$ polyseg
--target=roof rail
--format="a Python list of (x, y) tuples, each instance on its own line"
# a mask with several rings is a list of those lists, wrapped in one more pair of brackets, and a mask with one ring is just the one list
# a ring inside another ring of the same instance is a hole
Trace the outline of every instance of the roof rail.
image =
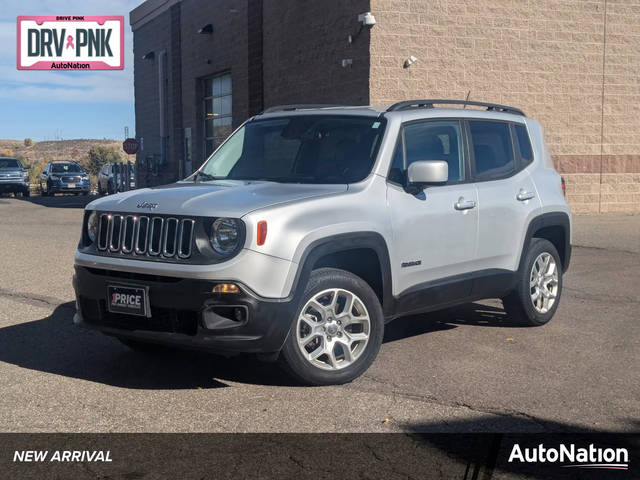
[(434, 108), (434, 104), (464, 105), (485, 107), (489, 111), (495, 111), (526, 116), (522, 110), (514, 107), (503, 105), (484, 102), (461, 100), (437, 99), (428, 99), (426, 100), (412, 100), (399, 102), (394, 104), (387, 108), (387, 112), (406, 110), (414, 108)]
[(290, 105), (282, 105), (270, 107), (264, 110), (261, 114), (277, 112), (282, 111), (292, 111), (308, 109), (331, 108), (345, 107), (347, 105), (333, 104), (292, 104)]

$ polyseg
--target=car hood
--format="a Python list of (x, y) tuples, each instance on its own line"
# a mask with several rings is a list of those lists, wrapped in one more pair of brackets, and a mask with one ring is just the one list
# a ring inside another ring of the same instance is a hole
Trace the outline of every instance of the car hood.
[(318, 196), (322, 196), (345, 192), (348, 187), (343, 185), (288, 184), (268, 182), (229, 181), (218, 181), (203, 183), (180, 182), (166, 186), (140, 189), (101, 198), (90, 203), (86, 209), (116, 212), (151, 212), (155, 214), (165, 214), (195, 216), (219, 216), (239, 218), (255, 210), (274, 205)]

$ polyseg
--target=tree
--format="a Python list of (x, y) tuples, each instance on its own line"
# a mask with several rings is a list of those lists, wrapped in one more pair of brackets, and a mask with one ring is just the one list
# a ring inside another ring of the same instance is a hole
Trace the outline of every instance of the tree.
[(25, 137), (24, 142), (25, 147), (28, 147), (32, 145), (33, 143), (32, 139), (30, 138), (26, 138)]
[(99, 146), (92, 146), (89, 151), (87, 158), (81, 162), (90, 174), (97, 175), (105, 163), (115, 163), (121, 160), (118, 151), (111, 147)]

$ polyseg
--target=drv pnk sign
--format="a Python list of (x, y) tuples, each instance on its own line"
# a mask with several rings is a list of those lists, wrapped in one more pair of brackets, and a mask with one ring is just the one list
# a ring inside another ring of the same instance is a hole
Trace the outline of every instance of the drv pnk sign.
[(17, 16), (17, 69), (22, 70), (119, 70), (124, 68), (124, 16)]

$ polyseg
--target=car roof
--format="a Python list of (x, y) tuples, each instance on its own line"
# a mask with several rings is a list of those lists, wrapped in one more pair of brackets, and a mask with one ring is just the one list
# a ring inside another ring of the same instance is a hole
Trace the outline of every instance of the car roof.
[[(351, 106), (343, 105), (286, 105), (268, 108), (257, 117), (276, 117), (306, 115), (350, 115), (378, 117), (382, 115), (392, 117), (399, 117), (403, 121), (408, 121), (427, 118), (472, 118), (502, 120), (520, 123), (525, 123), (525, 114), (519, 108), (489, 103), (454, 100), (422, 100), (401, 102), (392, 105)], [(457, 107), (439, 107), (438, 104), (453, 104)]]
[(288, 116), (311, 115), (325, 115), (329, 114), (336, 115), (349, 115), (377, 117), (386, 110), (384, 106), (357, 106), (335, 105), (283, 105), (285, 106), (274, 107), (267, 109), (258, 116), (263, 117), (277, 117)]

